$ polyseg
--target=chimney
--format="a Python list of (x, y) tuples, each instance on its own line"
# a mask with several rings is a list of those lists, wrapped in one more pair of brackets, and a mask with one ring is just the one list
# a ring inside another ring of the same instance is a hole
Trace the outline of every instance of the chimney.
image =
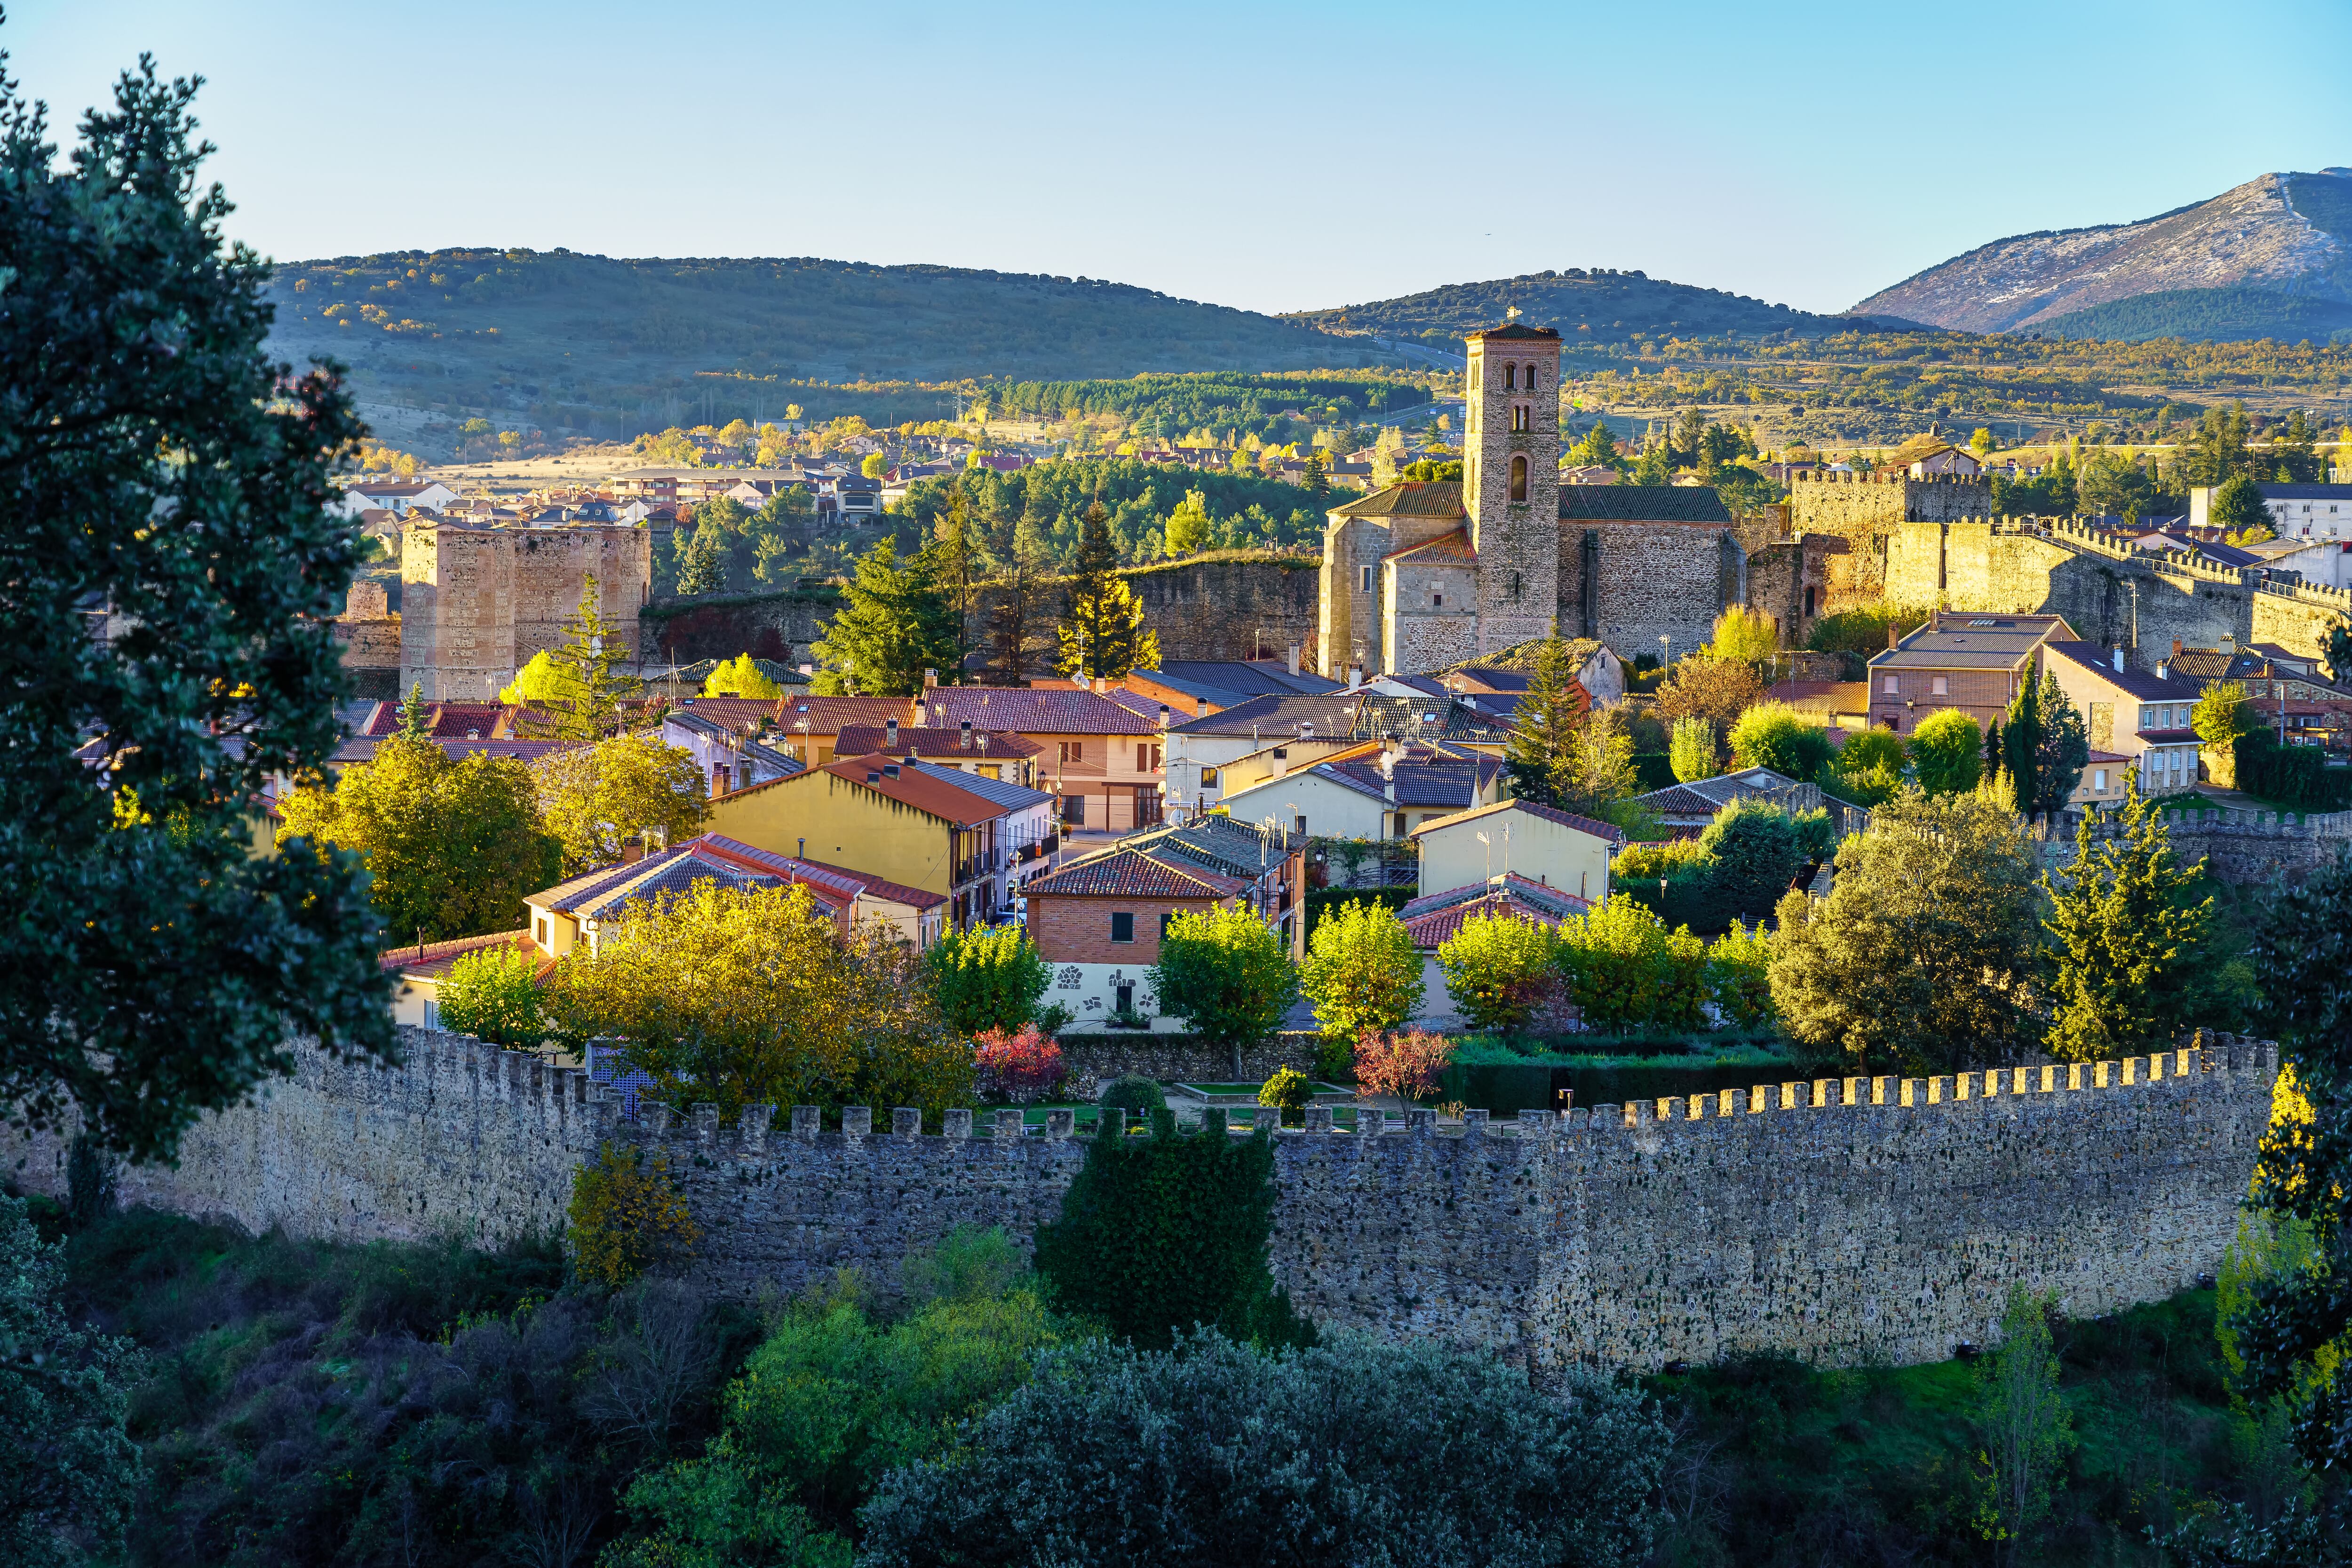
[(2155, 673), (2158, 679), (2162, 680), (2169, 680), (2169, 661), (2159, 661), (2156, 668)]
[(960, 750), (970, 752), (973, 748), (974, 738), (972, 723), (968, 720), (961, 721), (960, 728)]
[(1361, 686), (1363, 682), (1363, 672), (1360, 666), (1351, 664), (1347, 667), (1345, 671), (1347, 687), (1351, 689)]
[(1170, 705), (1161, 702), (1158, 709), (1158, 727), (1164, 731), (1170, 727), (1171, 714)]
[(886, 749), (894, 750), (898, 746), (899, 724), (896, 716), (890, 716), (886, 721)]
[(2177, 658), (2184, 650), (2184, 644), (2182, 638), (2175, 637), (2172, 644), (2172, 654)]
[(928, 667), (924, 671), (923, 685), (926, 689), (936, 688), (939, 684), (937, 668)]
[(625, 842), (622, 847), (621, 861), (625, 865), (640, 863), (645, 857), (646, 846), (642, 837), (632, 837)]
[(2126, 668), (2126, 654), (2124, 647), (2119, 644), (2115, 646), (2112, 651), (2112, 662), (2114, 670), (2118, 673), (2124, 672)]
[(1899, 634), (1896, 626), (1890, 624), (1887, 629), (1887, 646), (1890, 650), (1899, 647)]
[(1300, 672), (1301, 650), (1299, 645), (1291, 644), (1286, 650), (1286, 662), (1288, 675), (1296, 678)]

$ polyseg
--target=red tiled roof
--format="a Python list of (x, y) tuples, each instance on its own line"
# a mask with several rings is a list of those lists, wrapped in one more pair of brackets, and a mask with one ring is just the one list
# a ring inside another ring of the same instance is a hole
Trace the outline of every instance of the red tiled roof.
[(972, 826), (1004, 814), (1005, 808), (990, 799), (953, 784), (951, 773), (942, 770), (907, 770), (898, 766), (898, 760), (877, 752), (855, 757), (839, 757), (816, 772), (834, 775), (959, 826)]
[(910, 707), (905, 699), (881, 697), (789, 695), (782, 700), (773, 716), (780, 728), (793, 734), (833, 735), (847, 725), (880, 725), (893, 716), (906, 722)]
[(1009, 731), (972, 731), (971, 751), (964, 750), (964, 736), (960, 727), (899, 726), (894, 744), (884, 726), (845, 726), (837, 734), (836, 746), (840, 754), (885, 752), (894, 757), (951, 758), (961, 760), (1016, 759), (1036, 756), (1043, 752), (1042, 746)]
[(954, 728), (968, 721), (977, 729), (1011, 731), (1025, 735), (1063, 734), (1154, 735), (1160, 732), (1155, 711), (1150, 718), (1093, 691), (984, 688), (940, 688), (925, 692), (925, 715), (929, 724)]
[(1333, 515), (1345, 517), (1410, 516), (1442, 518), (1460, 518), (1467, 516), (1461, 496), (1461, 485), (1454, 481), (1401, 481), (1332, 510)]
[(534, 957), (537, 979), (542, 982), (555, 965), (555, 961), (538, 949), (527, 931), (519, 930), (387, 950), (380, 955), (381, 970), (409, 979), (438, 980), (446, 976), (457, 959), (468, 953), (505, 945)]
[(812, 860), (800, 862), (857, 882), (865, 894), (884, 900), (906, 904), (918, 909), (927, 909), (944, 905), (948, 900), (947, 895), (908, 886), (850, 868)]
[(1117, 897), (1181, 900), (1223, 900), (1246, 889), (1247, 882), (1192, 866), (1183, 866), (1122, 846), (1075, 863), (1023, 885), (1023, 895), (1033, 900), (1041, 896)]
[(1477, 554), (1470, 545), (1465, 530), (1457, 529), (1437, 538), (1391, 552), (1381, 558), (1386, 561), (1412, 561), (1417, 563), (1476, 565)]
[(1552, 924), (1589, 911), (1592, 905), (1587, 900), (1511, 873), (1497, 879), (1501, 886), (1475, 884), (1415, 899), (1398, 910), (1399, 916), (1419, 950), (1432, 951), (1456, 933), (1470, 918), (1506, 915), (1542, 924)]

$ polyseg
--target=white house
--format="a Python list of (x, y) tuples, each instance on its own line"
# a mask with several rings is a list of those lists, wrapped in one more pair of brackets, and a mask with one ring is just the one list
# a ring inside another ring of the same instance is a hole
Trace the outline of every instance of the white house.
[[(2271, 515), (2273, 531), (2282, 539), (2336, 539), (2352, 536), (2352, 484), (2264, 483), (2257, 487)], [(2193, 528), (2210, 526), (2211, 501), (2217, 487), (2191, 487), (2189, 523)]]
[(1404, 838), (1413, 827), (1500, 799), (1504, 773), (1498, 759), (1444, 747), (1362, 742), (1305, 769), (1226, 795), (1223, 805), (1237, 821), (1256, 822), (1268, 817), (1296, 835), (1355, 839)]
[(1421, 852), (1420, 887), (1423, 895), (1488, 883), (1505, 873), (1540, 886), (1555, 888), (1594, 904), (1607, 901), (1612, 858), (1627, 840), (1622, 831), (1612, 825), (1529, 801), (1511, 800), (1443, 816), (1411, 830)]
[(414, 507), (437, 512), (445, 510), (460, 498), (456, 490), (438, 481), (391, 481), (363, 478), (345, 483), (341, 506), (348, 513), (369, 508), (383, 508), (403, 516)]
[[(1352, 736), (1360, 700), (1355, 694), (1262, 695), (1168, 729), (1163, 764), (1166, 809), (1171, 816), (1187, 817), (1220, 805), (1230, 792), (1244, 784), (1286, 774), (1357, 745)], [(1239, 784), (1226, 776), (1227, 768), (1246, 760)]]

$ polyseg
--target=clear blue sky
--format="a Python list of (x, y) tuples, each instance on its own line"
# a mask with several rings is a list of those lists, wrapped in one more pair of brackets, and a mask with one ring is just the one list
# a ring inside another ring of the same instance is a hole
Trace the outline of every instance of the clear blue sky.
[(611, 5), (593, 0), (315, 5), (274, 0), (18, 0), (0, 35), (16, 77), (69, 122), (145, 47), (167, 73), (206, 77), (199, 109), (241, 237), (279, 259), (448, 245), (558, 247), (612, 255), (801, 255), (1095, 276), (1265, 311), (1337, 305), (1547, 268), (1605, 266), (1831, 310), (1976, 245), (2018, 232), (2134, 219), (2205, 198), (2263, 172), (2352, 163), (2352, 5), (2312, 0), (1923, 7), (1892, 5), (1521, 6), (1246, 5)]

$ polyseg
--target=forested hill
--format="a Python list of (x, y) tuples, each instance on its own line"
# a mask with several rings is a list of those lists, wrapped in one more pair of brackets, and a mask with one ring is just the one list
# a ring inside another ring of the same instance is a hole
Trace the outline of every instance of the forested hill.
[(1335, 339), (1297, 322), (1099, 280), (918, 266), (879, 266), (813, 259), (615, 259), (560, 251), (462, 249), (403, 252), (282, 264), (272, 289), (278, 314), (271, 348), (296, 363), (328, 353), (353, 366), (362, 395), (424, 405), (568, 408), (580, 427), (698, 400), (695, 378), (714, 373), (820, 382), (939, 382), (982, 376), (1046, 380), (1128, 377), (1143, 372), (1360, 368), (1390, 358), (1362, 340)]
[(1554, 327), (1572, 342), (1624, 342), (1635, 334), (1694, 338), (1734, 332), (1824, 334), (1875, 326), (1904, 327), (1909, 323), (1814, 314), (1742, 295), (1648, 278), (1643, 272), (1570, 268), (1494, 280), (1450, 285), (1407, 297), (1297, 314), (1290, 320), (1331, 331), (1369, 332), (1450, 346), (1458, 353), (1464, 334), (1502, 321), (1514, 307), (1528, 324)]
[(2352, 329), (2352, 169), (2332, 168), (2314, 174), (2267, 174), (2206, 201), (2134, 223), (2022, 235), (1993, 242), (1924, 271), (1859, 303), (1856, 311), (1889, 312), (1940, 328), (1979, 332), (2013, 331), (2100, 338), (2320, 341)]

